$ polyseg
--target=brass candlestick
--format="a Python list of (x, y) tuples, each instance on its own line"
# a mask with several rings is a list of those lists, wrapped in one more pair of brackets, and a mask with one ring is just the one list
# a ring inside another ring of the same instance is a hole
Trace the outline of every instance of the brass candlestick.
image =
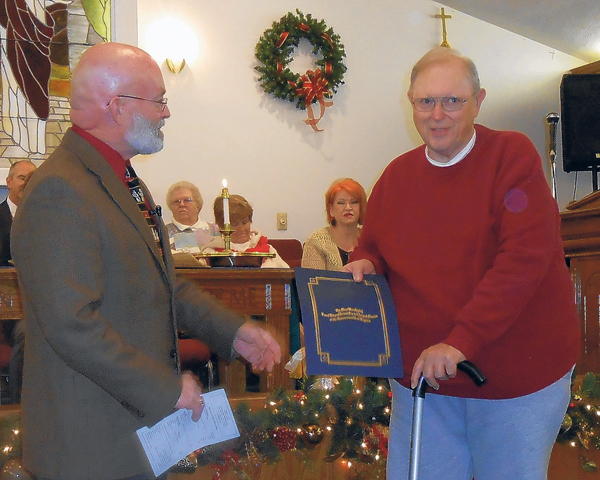
[(220, 230), (224, 245), (224, 251), (208, 252), (204, 251), (194, 255), (197, 259), (201, 259), (207, 263), (212, 267), (260, 267), (265, 258), (275, 258), (275, 253), (267, 252), (240, 252), (231, 250), (231, 238), (232, 234), (235, 230), (231, 228), (230, 222), (229, 205), (230, 194), (227, 188), (227, 181), (223, 180), (223, 188), (221, 193), (221, 197), (223, 202), (223, 226)]
[(231, 236), (234, 231), (235, 230), (231, 229), (230, 224), (226, 223), (220, 231), (224, 242), (224, 248), (225, 248), (224, 252), (228, 253), (231, 252), (230, 243), (231, 245)]

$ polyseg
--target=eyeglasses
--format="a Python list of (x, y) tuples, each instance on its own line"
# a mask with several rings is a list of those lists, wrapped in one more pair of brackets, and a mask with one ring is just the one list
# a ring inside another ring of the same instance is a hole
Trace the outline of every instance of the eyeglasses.
[(176, 206), (180, 204), (187, 204), (185, 205), (192, 203), (194, 200), (192, 198), (188, 197), (186, 198), (180, 199), (176, 199), (172, 201), (172, 205)]
[(430, 112), (434, 110), (436, 104), (440, 103), (445, 111), (451, 112), (461, 110), (464, 104), (472, 97), (478, 93), (477, 91), (465, 99), (456, 96), (442, 97), (435, 97), (417, 98), (412, 101), (412, 103), (415, 109), (422, 112)]
[[(119, 94), (121, 95), (117, 95), (114, 97), (121, 98), (126, 98), (139, 100), (151, 102), (156, 104), (160, 106), (160, 111), (162, 112), (166, 109), (168, 101), (167, 97), (160, 100), (154, 100), (136, 96), (131, 95)], [(109, 105), (112, 99), (107, 102), (106, 106), (110, 106)]]

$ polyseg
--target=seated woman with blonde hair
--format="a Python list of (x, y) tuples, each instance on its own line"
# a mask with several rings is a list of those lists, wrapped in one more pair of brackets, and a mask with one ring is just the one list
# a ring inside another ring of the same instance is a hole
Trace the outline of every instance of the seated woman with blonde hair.
[[(230, 226), (232, 230), (230, 248), (235, 251), (242, 252), (254, 252), (275, 253), (275, 258), (265, 258), (260, 268), (289, 268), (289, 265), (280, 257), (275, 248), (268, 244), (267, 238), (258, 231), (251, 229), (252, 223), (253, 209), (245, 198), (239, 195), (231, 194), (229, 200)], [(215, 220), (218, 226), (222, 229), (224, 225), (223, 198), (219, 196), (215, 200), (213, 206)], [(202, 253), (209, 253), (224, 250), (224, 240), (220, 237), (215, 237), (203, 248)]]
[(350, 178), (341, 178), (334, 181), (325, 194), (325, 206), (329, 226), (316, 231), (310, 235), (304, 245), (301, 267), (339, 271), (348, 261), (350, 254), (357, 245), (361, 226), (364, 220), (367, 200), (364, 188), (357, 182)]

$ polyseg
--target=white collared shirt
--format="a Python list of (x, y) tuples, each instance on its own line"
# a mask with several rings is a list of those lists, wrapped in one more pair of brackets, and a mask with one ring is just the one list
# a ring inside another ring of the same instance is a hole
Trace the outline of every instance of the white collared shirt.
[(209, 226), (207, 222), (203, 221), (199, 218), (197, 222), (195, 224), (191, 225), (186, 225), (176, 221), (173, 217), (172, 222), (179, 230), (183, 231), (189, 228), (193, 231), (202, 230), (208, 230)]
[(428, 147), (426, 147), (425, 152), (427, 158), (430, 163), (435, 166), (440, 167), (448, 167), (456, 164), (462, 160), (472, 149), (475, 143), (476, 137), (476, 133), (475, 130), (471, 139), (467, 145), (453, 158), (447, 162), (440, 162), (433, 159), (429, 156)]
[(7, 197), (7, 203), (9, 207), (12, 217), (14, 218), (17, 209), (17, 205), (15, 204)]

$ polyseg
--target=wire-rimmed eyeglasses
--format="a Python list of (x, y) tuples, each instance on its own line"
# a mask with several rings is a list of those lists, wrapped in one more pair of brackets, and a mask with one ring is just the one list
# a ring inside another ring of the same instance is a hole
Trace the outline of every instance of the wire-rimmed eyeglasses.
[(440, 103), (445, 111), (451, 112), (461, 110), (463, 106), (471, 97), (475, 96), (479, 92), (475, 92), (467, 98), (463, 98), (455, 96), (441, 97), (429, 97), (413, 99), (412, 103), (415, 109), (422, 112), (429, 112), (434, 110), (436, 104)]
[[(154, 103), (160, 106), (160, 111), (163, 112), (166, 108), (168, 103), (168, 99), (167, 98), (163, 98), (160, 100), (154, 100), (132, 95), (118, 94), (120, 95), (115, 95), (115, 97), (120, 98), (124, 98), (140, 100)], [(108, 106), (112, 99), (107, 102), (106, 106)]]
[(190, 197), (186, 197), (186, 198), (179, 199), (175, 199), (172, 201), (172, 205), (177, 206), (177, 205), (182, 204), (186, 205), (191, 203), (195, 200)]

